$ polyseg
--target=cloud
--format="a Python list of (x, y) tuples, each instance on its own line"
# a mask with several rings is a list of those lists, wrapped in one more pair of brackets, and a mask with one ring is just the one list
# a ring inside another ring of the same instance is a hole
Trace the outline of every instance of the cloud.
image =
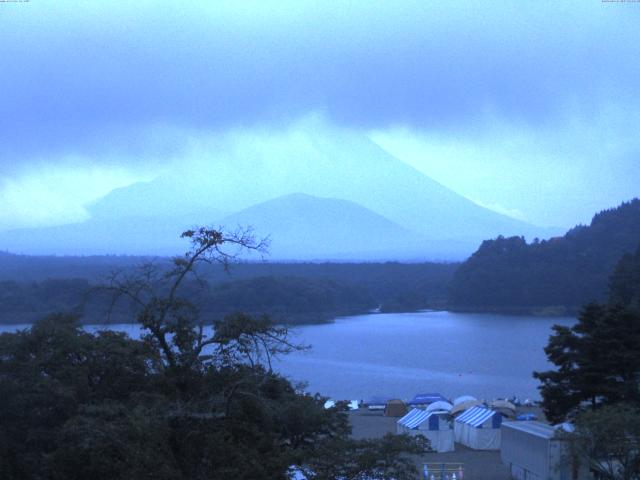
[(583, 119), (612, 103), (638, 108), (637, 86), (640, 81), (638, 25), (640, 10), (592, 2), (439, 2), (410, 1), (379, 3), (373, 8), (369, 2), (274, 1), (221, 3), (145, 2), (32, 2), (28, 5), (2, 9), (0, 65), (0, 156), (4, 169), (17, 164), (62, 154), (82, 155), (97, 160), (126, 157), (128, 162), (163, 151), (148, 138), (158, 126), (216, 132), (239, 126), (286, 123), (310, 111), (323, 110), (332, 122), (349, 128), (380, 129), (399, 124), (425, 130), (464, 132), (489, 112), (533, 128), (553, 122), (562, 111), (573, 105)]
[(122, 169), (73, 166), (69, 162), (65, 165), (58, 165), (54, 167), (43, 165), (35, 171), (27, 170), (23, 174), (12, 177), (3, 177), (0, 183), (0, 231), (28, 227), (40, 227), (79, 222), (87, 219), (89, 215), (85, 207), (87, 203), (106, 194), (114, 188), (122, 187), (145, 178)]
[(588, 223), (595, 212), (640, 195), (640, 139), (633, 131), (640, 121), (640, 112), (615, 107), (602, 110), (590, 118), (586, 119), (568, 109), (547, 125), (532, 129), (527, 124), (510, 122), (503, 118), (488, 115), (465, 133), (429, 131), (403, 126), (370, 132), (370, 137), (384, 149), (436, 180), (482, 205), (542, 226), (570, 227), (579, 222)]
[(595, 2), (447, 1), (402, 0), (395, 2), (322, 2), (298, 0), (265, 0), (222, 2), (33, 2), (1, 5), (0, 15), (0, 199), (4, 201), (3, 224), (18, 225), (33, 217), (37, 223), (83, 218), (85, 203), (111, 188), (172, 168), (192, 153), (194, 143), (208, 145), (234, 131), (251, 132), (284, 129), (309, 113), (321, 111), (328, 124), (345, 129), (376, 133), (378, 141), (395, 154), (456, 191), (485, 204), (519, 211), (535, 223), (570, 225), (596, 211), (636, 194), (640, 166), (637, 133), (640, 105), (637, 88), (640, 83), (640, 9), (633, 5)]

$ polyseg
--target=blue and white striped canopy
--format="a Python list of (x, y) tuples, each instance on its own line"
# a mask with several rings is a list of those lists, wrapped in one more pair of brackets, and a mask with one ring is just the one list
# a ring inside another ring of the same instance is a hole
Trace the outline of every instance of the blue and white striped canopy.
[[(470, 425), (474, 427), (480, 427), (488, 420), (492, 418), (497, 415), (500, 416), (499, 412), (498, 412), (481, 407), (477, 406), (468, 410), (455, 419), (456, 422), (458, 422)], [(492, 422), (499, 425), (493, 427), (495, 428), (499, 427), (500, 422)]]
[(429, 419), (434, 412), (429, 412), (425, 410), (417, 409), (413, 409), (403, 417), (398, 420), (397, 423), (407, 428), (412, 429), (417, 427)]

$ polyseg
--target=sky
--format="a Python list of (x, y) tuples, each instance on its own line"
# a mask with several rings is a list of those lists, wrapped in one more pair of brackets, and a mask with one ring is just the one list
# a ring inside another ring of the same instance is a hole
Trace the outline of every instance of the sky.
[(588, 222), (595, 212), (640, 195), (640, 94), (640, 3), (593, 0), (521, 2), (395, 0), (390, 2), (275, 0), (221, 2), (121, 2), (32, 0), (28, 2), (0, 2), (0, 230), (80, 221), (88, 216), (84, 205), (116, 188), (152, 178), (187, 161), (190, 144), (240, 131), (250, 137), (255, 132), (284, 130), (309, 115), (319, 115), (333, 127), (361, 132), (404, 162), (481, 205), (537, 225), (565, 227)]

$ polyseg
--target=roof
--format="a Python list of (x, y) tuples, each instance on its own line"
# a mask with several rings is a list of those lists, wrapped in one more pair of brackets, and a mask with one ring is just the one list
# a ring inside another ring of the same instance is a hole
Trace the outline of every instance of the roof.
[(436, 412), (428, 412), (425, 410), (417, 409), (413, 409), (407, 414), (398, 420), (397, 423), (406, 427), (412, 429), (417, 427), (429, 419), (432, 415), (436, 415)]
[(496, 415), (499, 415), (499, 413), (485, 408), (476, 406), (468, 410), (456, 418), (456, 422), (464, 423), (470, 425), (474, 427), (479, 427), (486, 421)]
[(413, 399), (408, 402), (409, 405), (423, 405), (430, 404), (437, 401), (448, 401), (445, 397), (438, 393), (422, 393), (414, 395)]
[(553, 438), (558, 430), (550, 425), (535, 421), (509, 421), (502, 424), (505, 428), (508, 428), (521, 431), (533, 435), (547, 439)]

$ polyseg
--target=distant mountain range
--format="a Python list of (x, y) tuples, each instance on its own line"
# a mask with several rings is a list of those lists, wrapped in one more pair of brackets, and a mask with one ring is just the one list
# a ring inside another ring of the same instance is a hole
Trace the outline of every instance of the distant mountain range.
[(467, 257), (484, 238), (516, 234), (542, 238), (557, 234), (556, 230), (539, 228), (482, 207), (455, 193), (387, 153), (365, 136), (312, 125), (303, 125), (290, 133), (285, 142), (239, 142), (233, 145), (215, 145), (199, 159), (150, 181), (115, 190), (88, 207), (91, 218), (83, 223), (46, 228), (28, 229), (0, 233), (0, 249), (26, 254), (139, 254), (168, 255), (182, 252), (186, 246), (178, 237), (181, 231), (194, 225), (253, 226), (258, 236), (271, 236), (271, 257), (275, 260), (455, 260)]
[(450, 307), (460, 310), (558, 314), (574, 314), (586, 303), (594, 301), (605, 301), (608, 296), (609, 279), (615, 267), (623, 256), (636, 252), (640, 245), (640, 199), (635, 199), (619, 206), (596, 214), (589, 226), (578, 226), (570, 230), (563, 236), (540, 242), (527, 243), (522, 237), (501, 237), (483, 242), (479, 249), (457, 269), (450, 286)]

